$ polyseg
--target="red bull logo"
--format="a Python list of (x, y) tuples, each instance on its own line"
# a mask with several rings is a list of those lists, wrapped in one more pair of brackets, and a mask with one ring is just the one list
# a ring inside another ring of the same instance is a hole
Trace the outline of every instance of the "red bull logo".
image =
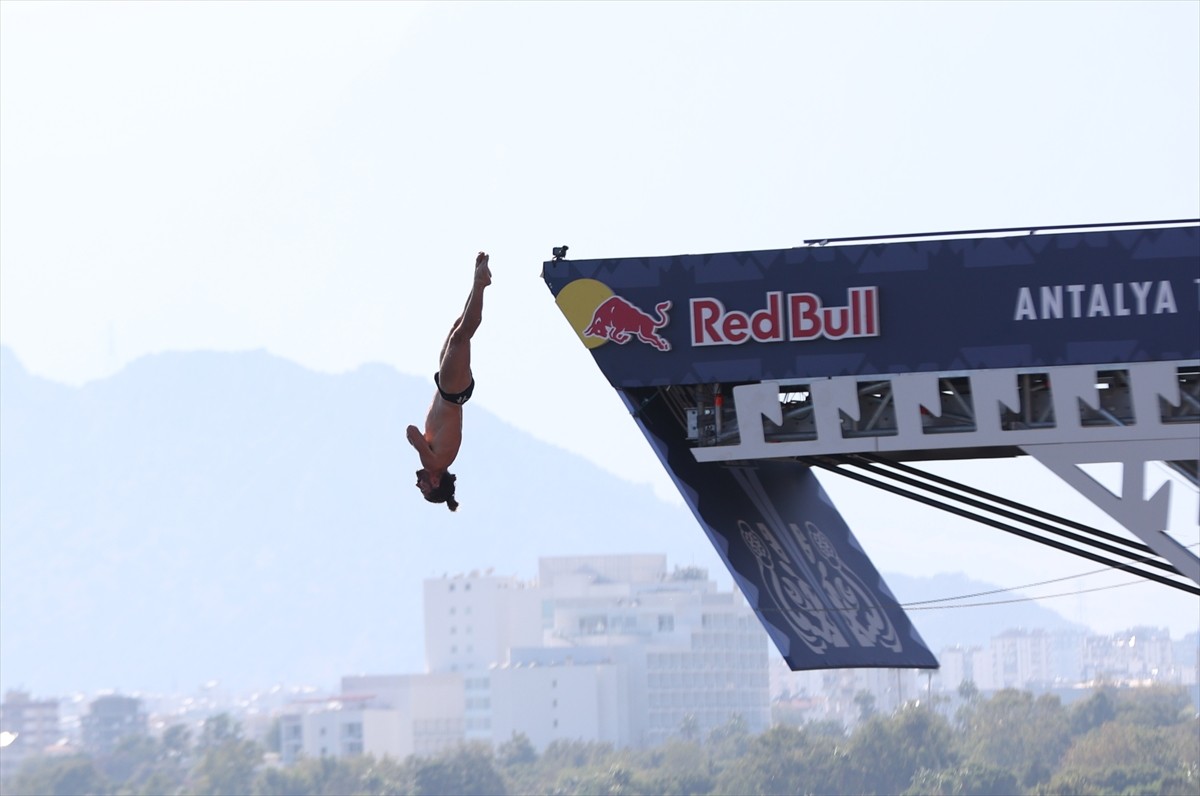
[(662, 301), (655, 305), (652, 312), (647, 312), (621, 296), (614, 294), (604, 283), (591, 279), (577, 279), (565, 286), (556, 298), (556, 302), (587, 347), (594, 348), (607, 342), (623, 345), (633, 339), (664, 352), (671, 350), (671, 342), (659, 332), (669, 323), (672, 301)]
[(614, 295), (602, 303), (595, 311), (592, 321), (582, 334), (588, 337), (600, 337), (622, 345), (634, 337), (641, 342), (651, 345), (661, 351), (670, 351), (670, 343), (656, 332), (668, 323), (667, 311), (671, 308), (671, 301), (663, 301), (655, 306), (655, 316), (650, 315), (622, 297)]
[[(737, 345), (745, 343), (803, 342), (822, 338), (832, 340), (880, 336), (879, 291), (875, 285), (847, 288), (845, 305), (826, 306), (818, 295), (806, 292), (788, 293), (773, 290), (765, 295), (765, 306), (753, 311), (730, 309), (717, 297), (690, 298), (690, 347)], [(586, 347), (593, 348), (608, 342), (624, 345), (633, 339), (664, 352), (671, 351), (672, 344), (660, 331), (669, 324), (672, 301), (664, 300), (654, 305), (652, 311), (646, 311), (597, 280), (582, 278), (570, 282), (558, 294), (556, 301)]]

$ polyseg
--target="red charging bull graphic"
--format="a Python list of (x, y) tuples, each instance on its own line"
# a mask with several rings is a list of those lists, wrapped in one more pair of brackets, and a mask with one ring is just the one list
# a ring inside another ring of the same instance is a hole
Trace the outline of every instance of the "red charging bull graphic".
[(671, 343), (656, 331), (666, 326), (669, 320), (667, 313), (673, 304), (670, 300), (655, 304), (655, 316), (650, 315), (621, 296), (613, 295), (601, 303), (595, 310), (590, 323), (582, 333), (584, 337), (602, 338), (622, 345), (634, 338), (661, 351), (670, 351)]

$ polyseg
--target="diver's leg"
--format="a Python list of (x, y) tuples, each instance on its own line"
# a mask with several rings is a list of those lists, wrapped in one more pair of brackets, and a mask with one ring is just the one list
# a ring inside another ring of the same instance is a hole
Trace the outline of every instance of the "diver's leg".
[(442, 389), (450, 394), (466, 390), (471, 383), (470, 342), (482, 321), (483, 291), (491, 281), (487, 255), (481, 253), (477, 259), (474, 281), (463, 312), (455, 323), (443, 347), (439, 364), (439, 379)]

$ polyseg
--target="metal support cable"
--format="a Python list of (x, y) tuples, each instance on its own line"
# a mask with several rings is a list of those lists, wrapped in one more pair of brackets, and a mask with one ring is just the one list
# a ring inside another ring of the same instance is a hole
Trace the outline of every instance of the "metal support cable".
[[(881, 477), (888, 478), (948, 499), (1022, 523), (1073, 541), (1103, 550), (1114, 555), (1127, 556), (1133, 555), (1127, 550), (1069, 531), (1060, 529), (1041, 521), (1023, 517), (1013, 512), (987, 505), (981, 501), (955, 494), (948, 490), (922, 483), (918, 480), (870, 466), (851, 462), (845, 462), (867, 469)], [(1118, 539), (1119, 542), (1132, 549), (1138, 554), (1142, 554), (1141, 561), (1147, 565), (1174, 574), (1180, 574), (1174, 566), (1163, 560), (1147, 547), (1135, 542)]]
[(988, 492), (908, 465), (871, 454), (862, 454), (860, 458), (947, 486), (1034, 516), (1086, 533), (1095, 535), (1108, 541), (1123, 545), (1144, 554), (1154, 554), (1153, 550), (1143, 543), (1121, 537), (1056, 515)]
[(993, 518), (974, 513), (960, 507), (948, 504), (868, 476), (839, 467), (836, 463), (819, 458), (805, 460), (815, 466), (925, 504), (955, 514), (1044, 545), (1124, 571), (1130, 572), (1139, 576), (1185, 592), (1200, 595), (1200, 588), (1190, 583), (1182, 583), (1153, 572), (1143, 570), (1128, 562), (1122, 562), (1045, 537), (1007, 524)]

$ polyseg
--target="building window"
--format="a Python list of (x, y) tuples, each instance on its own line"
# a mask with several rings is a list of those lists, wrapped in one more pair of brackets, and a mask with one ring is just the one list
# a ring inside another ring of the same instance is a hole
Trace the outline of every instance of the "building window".
[(673, 632), (674, 628), (674, 615), (658, 615), (658, 628), (659, 632)]
[(607, 617), (603, 615), (588, 615), (579, 618), (579, 632), (583, 635), (597, 635), (604, 634), (607, 630)]

